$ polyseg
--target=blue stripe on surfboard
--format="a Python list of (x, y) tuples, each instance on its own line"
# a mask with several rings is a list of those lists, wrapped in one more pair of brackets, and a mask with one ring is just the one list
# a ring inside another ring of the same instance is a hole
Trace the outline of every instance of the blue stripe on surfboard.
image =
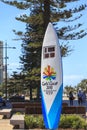
[(47, 113), (44, 101), (43, 94), (42, 97), (42, 104), (43, 110), (42, 108), (44, 120), (46, 128), (50, 129), (54, 129), (58, 128), (60, 117), (61, 114), (62, 100), (61, 101), (62, 97), (63, 85), (61, 85), (57, 94), (54, 101), (48, 114), (47, 116)]
[(50, 124), (49, 125), (50, 129), (54, 129), (53, 128), (55, 129), (58, 128), (59, 123), (60, 119), (61, 111), (62, 103), (62, 99), (61, 101), (62, 97), (63, 85), (61, 85), (59, 90), (56, 96), (51, 108), (49, 112), (48, 117), (50, 120)]
[(45, 127), (48, 128), (49, 128), (47, 117), (47, 113), (46, 108), (44, 101), (43, 93), (41, 89), (42, 96), (41, 100), (42, 98), (42, 111), (45, 124)]

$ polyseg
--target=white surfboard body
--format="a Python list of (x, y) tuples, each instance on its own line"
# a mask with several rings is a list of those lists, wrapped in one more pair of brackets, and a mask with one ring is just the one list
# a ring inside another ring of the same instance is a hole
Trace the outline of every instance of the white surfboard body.
[(47, 28), (45, 34), (43, 42), (42, 50), (41, 65), (41, 87), (42, 105), (42, 109), (45, 125), (46, 128), (49, 129), (54, 129), (58, 128), (58, 126), (60, 119), (62, 103), (63, 84), (63, 80), (62, 65), (62, 61), (60, 52), (60, 48), (58, 38), (55, 30), (52, 24), (50, 23), (49, 23)]

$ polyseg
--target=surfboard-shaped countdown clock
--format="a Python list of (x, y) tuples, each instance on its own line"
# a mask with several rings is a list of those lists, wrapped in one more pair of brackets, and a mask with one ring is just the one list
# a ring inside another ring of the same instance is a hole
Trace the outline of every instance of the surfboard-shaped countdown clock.
[(58, 38), (55, 30), (52, 24), (50, 23), (49, 23), (45, 34), (43, 42), (42, 51), (41, 68), (41, 88), (42, 104), (42, 109), (45, 125), (46, 128), (49, 129), (54, 129), (58, 128), (58, 126), (60, 119), (62, 103), (62, 96), (63, 88), (62, 71), (62, 62), (61, 58), (60, 49)]

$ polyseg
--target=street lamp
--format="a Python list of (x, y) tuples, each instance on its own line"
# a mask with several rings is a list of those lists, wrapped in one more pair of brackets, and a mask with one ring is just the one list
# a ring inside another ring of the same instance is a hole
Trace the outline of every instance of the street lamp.
[(7, 41), (5, 44), (5, 47), (2, 48), (5, 48), (5, 97), (7, 101), (7, 58), (8, 60), (7, 53), (7, 49), (16, 49), (16, 47), (8, 47), (7, 45)]

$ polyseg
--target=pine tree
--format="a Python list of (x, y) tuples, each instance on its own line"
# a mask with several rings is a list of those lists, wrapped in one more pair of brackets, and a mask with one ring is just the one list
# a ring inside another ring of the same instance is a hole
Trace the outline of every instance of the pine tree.
[[(0, 0), (3, 2), (14, 6), (15, 6), (20, 9), (29, 9), (29, 16), (25, 14), (25, 15), (18, 17), (15, 18), (18, 20), (26, 23), (26, 32), (24, 35), (23, 32), (16, 32), (14, 29), (15, 34), (20, 35), (18, 36), (22, 35), (22, 54), (23, 54), (20, 58), (23, 65), (22, 71), (26, 74), (26, 80), (29, 81), (30, 88), (31, 90), (29, 91), (31, 92), (33, 87), (36, 88), (36, 87), (38, 88), (37, 97), (39, 97), (39, 94), (38, 94), (40, 86), (40, 74), (41, 56), (41, 50), (43, 39), (44, 34), (47, 26), (50, 20), (53, 23), (57, 31), (59, 39), (62, 40), (76, 40), (83, 37), (87, 34), (85, 31), (86, 30), (75, 31), (77, 29), (81, 27), (82, 25), (82, 23), (80, 23), (74, 24), (72, 27), (71, 23), (78, 19), (83, 15), (81, 14), (77, 16), (78, 12), (82, 12), (86, 8), (86, 4), (79, 4), (79, 6), (78, 7), (74, 6), (74, 8), (68, 8), (67, 6), (68, 4), (72, 4), (76, 2), (79, 2), (79, 0), (63, 0), (65, 1), (59, 0), (20, 0), (21, 2), (15, 0), (15, 1)], [(62, 56), (67, 56), (70, 51), (71, 51), (69, 47), (66, 42), (66, 44), (61, 44), (61, 52)], [(67, 23), (65, 26), (65, 24), (60, 27), (56, 24), (61, 22), (66, 23)], [(32, 95), (30, 92), (31, 97), (32, 100)], [(74, 16), (76, 17), (73, 17)], [(74, 34), (73, 32), (74, 31)]]

